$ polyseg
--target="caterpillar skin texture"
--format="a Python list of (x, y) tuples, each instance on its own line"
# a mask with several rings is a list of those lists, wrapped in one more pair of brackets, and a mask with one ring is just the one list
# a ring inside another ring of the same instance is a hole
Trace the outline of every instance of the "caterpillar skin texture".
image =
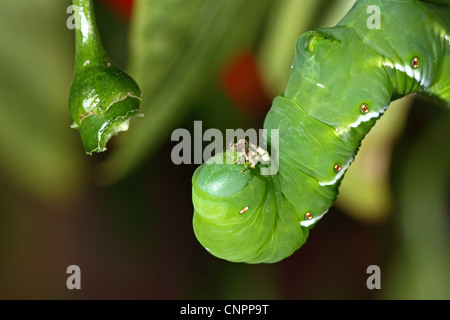
[[(441, 5), (418, 1), (363, 1), (357, 2), (337, 26), (304, 33), (297, 42), (293, 68), (284, 94), (276, 97), (264, 123), (264, 128), (268, 130), (270, 143), (270, 129), (279, 129), (279, 169), (276, 175), (260, 175), (261, 164), (251, 171), (246, 164), (215, 164), (213, 160), (222, 158), (237, 159), (236, 152), (228, 150), (200, 166), (193, 175), (193, 228), (199, 242), (213, 255), (234, 262), (261, 263), (273, 263), (288, 257), (306, 241), (310, 229), (327, 211), (336, 199), (339, 185), (348, 167), (353, 160), (363, 138), (383, 113), (391, 101), (414, 92), (439, 99), (450, 107), (450, 5), (443, 0)], [(379, 5), (381, 22), (380, 29), (367, 28), (368, 6)]]

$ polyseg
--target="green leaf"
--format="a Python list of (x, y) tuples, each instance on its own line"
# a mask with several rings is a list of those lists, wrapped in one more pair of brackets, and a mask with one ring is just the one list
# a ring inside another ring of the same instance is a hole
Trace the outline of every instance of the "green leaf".
[(7, 2), (0, 11), (0, 38), (2, 42), (0, 53), (0, 128), (0, 163), (2, 180), (8, 183), (4, 188), (18, 188), (24, 192), (49, 201), (61, 200), (79, 188), (83, 177), (85, 163), (79, 154), (77, 137), (69, 130), (70, 118), (67, 112), (67, 97), (73, 72), (73, 31), (66, 28), (66, 12), (69, 2), (49, 0), (36, 1), (18, 0)]
[[(395, 246), (389, 266), (389, 271), (385, 288), (380, 292), (385, 299), (450, 299), (450, 274), (450, 256), (449, 194), (450, 168), (448, 164), (450, 153), (448, 146), (448, 139), (450, 135), (450, 116), (447, 110), (436, 108), (436, 112), (428, 122), (422, 132), (417, 133), (417, 124), (404, 135), (408, 142), (403, 144), (395, 168), (395, 177), (394, 182), (396, 205), (396, 211), (394, 217)], [(432, 105), (425, 102), (419, 107), (426, 107), (431, 109)]]

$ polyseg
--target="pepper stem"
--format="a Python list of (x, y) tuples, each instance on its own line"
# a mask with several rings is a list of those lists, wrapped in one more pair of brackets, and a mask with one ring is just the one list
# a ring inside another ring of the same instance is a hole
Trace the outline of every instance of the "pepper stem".
[(78, 21), (79, 28), (75, 28), (76, 64), (77, 69), (82, 67), (88, 64), (92, 66), (101, 64), (102, 65), (111, 61), (110, 60), (105, 51), (101, 42), (100, 36), (97, 28), (94, 9), (92, 0), (73, 0), (73, 4), (75, 8), (76, 19), (80, 19)]

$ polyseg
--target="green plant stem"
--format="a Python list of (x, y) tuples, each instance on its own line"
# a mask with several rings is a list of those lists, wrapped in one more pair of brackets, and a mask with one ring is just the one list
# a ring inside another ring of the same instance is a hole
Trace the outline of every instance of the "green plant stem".
[(97, 27), (96, 22), (94, 9), (92, 0), (73, 0), (73, 5), (77, 6), (79, 23), (80, 28), (75, 28), (76, 61), (76, 71), (77, 71), (88, 63), (92, 66), (106, 63), (110, 61), (103, 47)]

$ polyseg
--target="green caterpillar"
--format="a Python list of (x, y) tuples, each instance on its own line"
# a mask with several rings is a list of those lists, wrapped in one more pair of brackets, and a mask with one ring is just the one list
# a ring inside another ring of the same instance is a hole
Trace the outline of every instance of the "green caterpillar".
[[(267, 144), (271, 142), (270, 129), (279, 129), (279, 172), (273, 175), (262, 175), (261, 170), (269, 166), (249, 152), (252, 146), (230, 148), (201, 165), (193, 174), (193, 228), (198, 241), (213, 255), (234, 262), (261, 263), (273, 263), (288, 257), (306, 242), (310, 229), (328, 210), (336, 199), (340, 182), (355, 156), (363, 138), (387, 108), (391, 101), (411, 93), (417, 93), (440, 100), (450, 107), (450, 1), (415, 1), (359, 0), (336, 27), (306, 32), (297, 41), (295, 58), (289, 81), (284, 94), (276, 97), (264, 123), (269, 134)], [(379, 7), (381, 27), (370, 29), (367, 23), (369, 9), (375, 5)], [(246, 159), (244, 163), (237, 160)]]

